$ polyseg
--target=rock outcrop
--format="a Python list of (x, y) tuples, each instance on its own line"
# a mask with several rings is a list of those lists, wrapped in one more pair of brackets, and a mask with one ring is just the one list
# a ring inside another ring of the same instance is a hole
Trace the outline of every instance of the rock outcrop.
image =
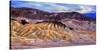
[(89, 44), (95, 44), (96, 42), (96, 24), (94, 19), (86, 17), (86, 16), (76, 12), (68, 12), (54, 13), (50, 13), (35, 9), (27, 8), (11, 8), (11, 42), (12, 48), (14, 48), (13, 46), (17, 47), (15, 46), (19, 45), (18, 46), (24, 45), (26, 46), (28, 45), (37, 47), (41, 47), (45, 46), (43, 47), (49, 46), (47, 47), (58, 46), (65, 46), (74, 45)]

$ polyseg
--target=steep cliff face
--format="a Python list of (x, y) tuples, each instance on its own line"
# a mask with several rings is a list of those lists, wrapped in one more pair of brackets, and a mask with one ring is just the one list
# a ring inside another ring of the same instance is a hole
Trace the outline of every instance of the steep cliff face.
[(94, 20), (91, 18), (89, 18), (79, 13), (75, 12), (70, 12), (54, 13), (50, 13), (35, 9), (27, 8), (11, 8), (11, 40), (12, 48), (16, 47), (14, 48), (16, 48), (17, 45), (22, 47), (24, 47), (20, 45), (24, 45), (26, 46), (28, 45), (36, 47), (44, 47), (49, 46), (47, 47), (58, 46), (66, 46), (73, 45), (88, 44), (95, 44), (96, 42), (96, 25), (95, 20)]

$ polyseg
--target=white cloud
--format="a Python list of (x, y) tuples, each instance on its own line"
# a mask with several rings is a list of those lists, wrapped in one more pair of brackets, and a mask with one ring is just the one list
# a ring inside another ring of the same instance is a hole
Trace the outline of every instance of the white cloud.
[[(94, 7), (95, 6), (89, 5), (83, 5), (69, 4), (61, 4), (51, 3), (37, 2), (16, 2), (16, 4), (14, 4), (14, 6), (19, 7), (24, 7), (35, 8), (46, 11), (51, 12), (72, 12), (73, 11), (81, 13), (94, 13), (96, 11)], [(14, 1), (14, 3), (15, 3), (15, 2)], [(18, 3), (18, 4), (17, 5), (17, 3)]]
[(83, 5), (85, 6), (80, 6), (80, 10), (76, 11), (78, 12), (83, 13), (94, 13), (95, 9), (91, 6), (87, 6)]

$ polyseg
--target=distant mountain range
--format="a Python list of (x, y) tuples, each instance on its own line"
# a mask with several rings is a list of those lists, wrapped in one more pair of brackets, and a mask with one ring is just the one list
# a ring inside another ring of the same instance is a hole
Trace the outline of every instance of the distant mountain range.
[(90, 21), (95, 21), (97, 19), (93, 18), (89, 17), (91, 16), (87, 16), (83, 14), (76, 12), (65, 12), (51, 13), (40, 10), (31, 8), (22, 7), (24, 8), (17, 8), (11, 7), (10, 10), (10, 15), (14, 17), (20, 17), (18, 16), (23, 17), (30, 19), (36, 19), (43, 20), (56, 21), (68, 18), (71, 19), (83, 20)]

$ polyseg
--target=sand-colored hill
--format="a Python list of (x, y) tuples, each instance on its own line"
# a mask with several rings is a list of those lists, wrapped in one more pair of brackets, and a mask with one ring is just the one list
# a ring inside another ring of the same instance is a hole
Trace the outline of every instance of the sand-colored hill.
[[(48, 41), (64, 41), (77, 44), (89, 44), (93, 43), (94, 44), (96, 40), (96, 34), (95, 30), (93, 31), (89, 30), (91, 31), (87, 30), (89, 31), (85, 30), (81, 30), (80, 28), (78, 29), (74, 29), (74, 30), (68, 27), (66, 27), (66, 30), (63, 25), (59, 25), (52, 22), (45, 22), (33, 23), (29, 23), (24, 25), (18, 21), (14, 20), (11, 20), (11, 43), (12, 45), (16, 44), (25, 45), (29, 45), (30, 44), (31, 46), (32, 43), (42, 41), (42, 42), (45, 41), (43, 42)], [(82, 25), (81, 27), (83, 27)]]
[(84, 15), (81, 14), (76, 12), (68, 12), (54, 13), (50, 13), (42, 11), (36, 9), (26, 8), (11, 8), (11, 21), (10, 25), (11, 29), (11, 48), (31, 48), (46, 47), (51, 47), (64, 46), (79, 45), (92, 44), (96, 44), (96, 24), (95, 19), (89, 18)]

